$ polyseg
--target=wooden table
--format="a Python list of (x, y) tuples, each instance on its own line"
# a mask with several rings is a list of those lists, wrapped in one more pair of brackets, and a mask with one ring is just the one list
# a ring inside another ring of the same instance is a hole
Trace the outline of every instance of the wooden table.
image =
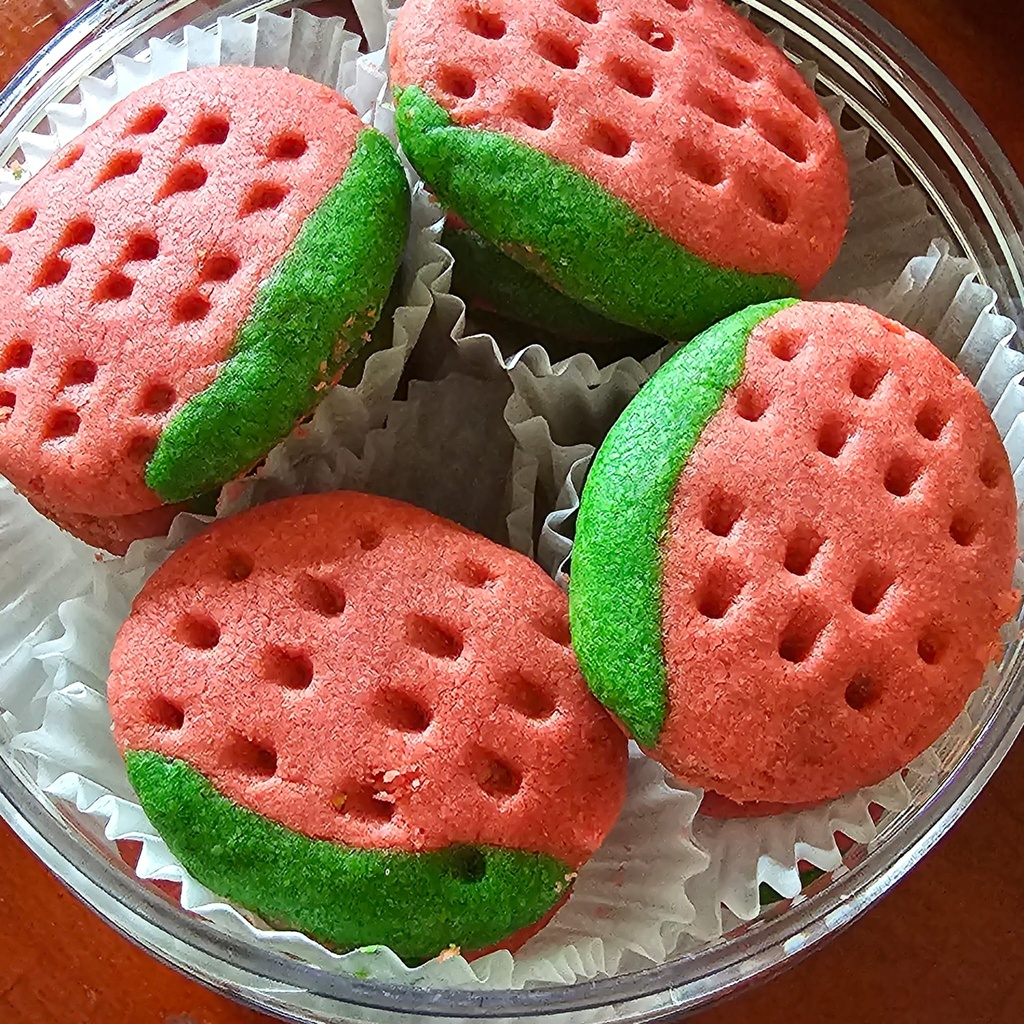
[[(1024, 838), (1024, 746), (1021, 742), (1010, 755), (989, 786), (941, 845), (892, 893), (849, 930), (784, 975), (700, 1016), (701, 1024), (846, 1024), (996, 1024), (1024, 1019), (1024, 891), (1020, 861)], [(236, 1006), (164, 968), (118, 936), (63, 890), (4, 826), (0, 824), (0, 1021), (4, 1024), (256, 1024), (267, 1019)], [(1023, 0), (872, 0), (877, 8), (920, 46), (951, 79), (986, 122), (1024, 177), (1024, 62), (1019, 51), (1024, 15)], [(0, 0), (0, 81), (5, 81), (31, 53), (55, 32), (68, 10), (59, 0)]]

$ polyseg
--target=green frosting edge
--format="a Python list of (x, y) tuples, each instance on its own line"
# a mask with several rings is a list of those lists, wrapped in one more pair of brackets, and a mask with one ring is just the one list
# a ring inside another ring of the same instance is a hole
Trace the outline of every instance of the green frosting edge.
[(408, 183), (395, 149), (386, 137), (369, 127), (361, 131), (345, 174), (303, 223), (293, 243), (262, 284), (249, 313), (239, 329), (231, 355), (211, 385), (190, 399), (165, 426), (146, 469), (146, 484), (167, 503), (180, 502), (213, 489), (247, 471), (294, 428), (329, 390), (325, 385), (357, 355), (381, 311), (398, 268), (409, 226), (410, 206)]
[(482, 303), (496, 313), (557, 336), (599, 346), (614, 342), (647, 341), (649, 336), (640, 331), (597, 314), (551, 286), (471, 229), (446, 226), (441, 241), (453, 256), (452, 291), (473, 304)]
[(668, 708), (661, 631), (661, 543), (676, 482), (704, 428), (742, 377), (748, 336), (755, 325), (798, 300), (784, 299), (743, 309), (701, 334), (654, 373), (615, 423), (594, 458), (580, 502), (569, 580), (571, 637), (584, 677), (595, 696), (617, 717), (641, 745), (650, 748), (657, 744)]
[(751, 274), (710, 264), (658, 230), (620, 199), (568, 165), (500, 133), (455, 125), (446, 111), (416, 85), (397, 90), (396, 130), (406, 155), (443, 204), (457, 213), (470, 227), (560, 291), (604, 317), (675, 340), (686, 340), (725, 316), (754, 303), (799, 294), (795, 282), (785, 276)]
[(570, 867), (551, 856), (484, 845), (455, 846), (434, 853), (360, 849), (309, 838), (226, 799), (205, 777), (183, 761), (142, 749), (125, 752), (126, 771), (149, 819), (186, 871), (213, 891), (255, 912), (274, 927), (299, 930), (341, 953), (370, 945), (387, 945), (409, 965), (425, 961), (453, 945), (469, 951), (487, 948), (539, 920), (561, 900), (574, 876)]

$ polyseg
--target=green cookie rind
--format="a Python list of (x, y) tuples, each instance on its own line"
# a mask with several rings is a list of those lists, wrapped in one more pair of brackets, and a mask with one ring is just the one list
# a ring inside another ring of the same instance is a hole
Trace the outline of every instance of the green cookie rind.
[(416, 85), (397, 91), (396, 129), (406, 155), (442, 203), (487, 239), (560, 291), (606, 318), (675, 340), (685, 340), (730, 313), (754, 303), (798, 294), (797, 285), (782, 275), (754, 275), (709, 264), (658, 230), (622, 201), (573, 168), (503, 134), (454, 125), (447, 112)]
[(573, 339), (583, 344), (603, 345), (616, 342), (647, 341), (650, 336), (629, 326), (616, 323), (592, 311), (551, 286), (472, 230), (446, 227), (441, 242), (453, 255), (452, 291), (471, 301), (482, 302), (496, 313), (564, 338)]
[(488, 948), (541, 918), (562, 899), (573, 875), (568, 865), (545, 855), (484, 845), (456, 846), (443, 851), (416, 853), (348, 847), (299, 834), (227, 799), (186, 762), (140, 749), (124, 754), (128, 775), (148, 817), (173, 854), (195, 878), (215, 892), (254, 911), (276, 928), (297, 929), (341, 952), (376, 944), (388, 946), (408, 964), (423, 962), (452, 945), (470, 951)]
[(239, 329), (231, 355), (210, 386), (190, 399), (165, 426), (146, 469), (146, 484), (167, 503), (182, 501), (216, 488), (245, 472), (291, 431), (328, 391), (324, 385), (358, 352), (381, 311), (399, 264), (409, 225), (409, 189), (394, 146), (382, 135), (369, 127), (361, 131), (345, 174), (303, 223), (293, 243), (261, 285), (251, 309)]
[(571, 637), (584, 677), (595, 696), (622, 722), (642, 747), (656, 746), (668, 708), (661, 631), (661, 546), (675, 484), (704, 428), (742, 376), (748, 335), (758, 323), (799, 300), (785, 299), (745, 308), (701, 334), (653, 375), (615, 423), (594, 458), (581, 499), (573, 550), (569, 583)]

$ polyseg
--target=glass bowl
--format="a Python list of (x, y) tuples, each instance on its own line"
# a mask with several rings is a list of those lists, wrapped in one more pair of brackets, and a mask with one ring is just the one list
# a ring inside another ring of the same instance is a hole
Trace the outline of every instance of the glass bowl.
[[(179, 970), (251, 1006), (295, 1021), (369, 1021), (380, 1024), (455, 1018), (513, 1022), (542, 1018), (553, 1021), (645, 1022), (674, 1019), (757, 980), (768, 978), (850, 923), (898, 881), (950, 829), (994, 772), (1024, 724), (1024, 642), (1017, 640), (1009, 648), (977, 729), (965, 744), (947, 754), (938, 790), (881, 819), (875, 841), (851, 847), (839, 869), (809, 886), (795, 899), (772, 904), (759, 918), (695, 952), (654, 967), (589, 982), (519, 991), (411, 988), (338, 975), (263, 950), (185, 912), (155, 885), (138, 880), (129, 865), (95, 837), (82, 815), (49, 799), (11, 750), (0, 718), (0, 814), (65, 885), (128, 938)], [(1020, 323), (1024, 302), (1024, 189), (986, 128), (938, 70), (904, 38), (860, 0), (749, 0), (750, 15), (762, 28), (783, 27), (791, 57), (816, 61), (822, 85), (845, 98), (848, 109), (896, 160), (899, 171), (923, 189), (957, 247), (978, 266), (981, 280), (995, 292), (1000, 310)], [(17, 156), (17, 133), (38, 127), (49, 105), (68, 97), (83, 76), (102, 71), (116, 53), (139, 53), (151, 36), (172, 36), (189, 23), (208, 25), (220, 14), (243, 14), (299, 6), (279, 0), (237, 0), (222, 5), (206, 0), (101, 0), (82, 11), (0, 94), (0, 166)]]

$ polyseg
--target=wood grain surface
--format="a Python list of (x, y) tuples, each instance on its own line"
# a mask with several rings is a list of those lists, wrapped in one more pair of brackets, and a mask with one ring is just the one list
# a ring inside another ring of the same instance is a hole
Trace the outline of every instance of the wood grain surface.
[[(957, 826), (909, 877), (856, 924), (785, 974), (699, 1016), (700, 1024), (1014, 1024), (1024, 1019), (1024, 888), (1020, 860), (1024, 839), (1024, 745), (1018, 743), (993, 780)], [(0, 1023), (5, 1024), (256, 1024), (267, 1019), (228, 1002), (156, 963), (113, 932), (59, 885), (4, 826), (0, 824)], [(875, 7), (901, 29), (944, 71), (986, 122), (1020, 173), (1024, 176), (1024, 61), (1019, 50), (1024, 37), (1024, 1), (1008, 0), (873, 0)], [(0, 0), (0, 82), (6, 81), (69, 15), (61, 0)]]

